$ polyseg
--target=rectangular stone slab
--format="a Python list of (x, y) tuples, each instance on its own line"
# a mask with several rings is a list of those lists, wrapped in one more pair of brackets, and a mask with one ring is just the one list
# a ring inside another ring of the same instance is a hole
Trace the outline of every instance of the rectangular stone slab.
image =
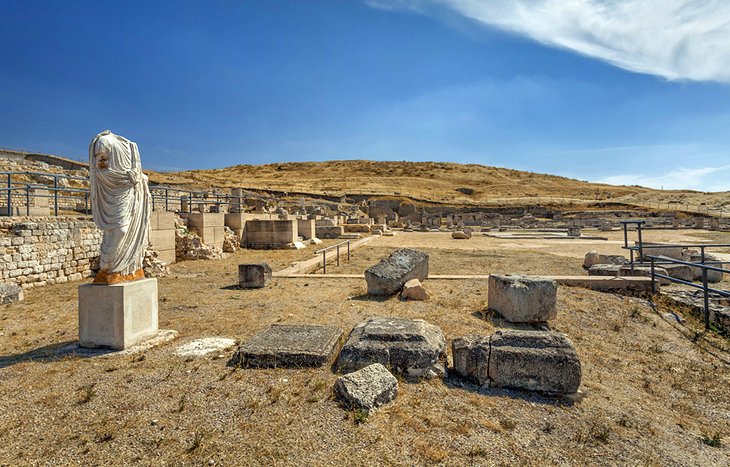
[(158, 292), (157, 281), (154, 277), (135, 281), (111, 285), (91, 284), (81, 285), (78, 290), (79, 308), (79, 345), (83, 347), (109, 347), (113, 349), (122, 350), (157, 335), (158, 329)]
[(333, 326), (276, 324), (256, 334), (240, 346), (229, 363), (231, 365), (245, 367), (316, 367), (324, 365), (330, 361), (339, 347), (343, 333), (341, 329)]
[(564, 335), (554, 332), (540, 331), (503, 330), (491, 335), (488, 374), (492, 384), (496, 386), (551, 393), (574, 393), (579, 389), (581, 378), (581, 365), (572, 343)]

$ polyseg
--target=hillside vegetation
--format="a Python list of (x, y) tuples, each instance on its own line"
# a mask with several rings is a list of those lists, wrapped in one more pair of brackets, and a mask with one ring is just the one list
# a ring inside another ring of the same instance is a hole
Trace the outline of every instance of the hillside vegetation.
[(579, 200), (590, 201), (599, 200), (662, 209), (677, 209), (718, 211), (722, 208), (730, 211), (730, 192), (706, 193), (684, 190), (657, 190), (636, 186), (618, 186), (581, 181), (564, 177), (481, 165), (434, 162), (382, 162), (362, 160), (283, 163), (259, 165), (240, 165), (218, 169), (157, 173), (150, 173), (150, 179), (155, 182), (195, 188), (228, 187), (277, 190), (293, 193), (305, 193), (333, 195), (356, 194), (411, 197), (418, 200), (458, 204), (498, 204), (506, 202), (528, 203), (536, 198), (549, 198), (556, 203)]
[(622, 187), (584, 182), (564, 177), (472, 164), (425, 162), (381, 162), (361, 160), (285, 163), (259, 165), (239, 165), (222, 169), (196, 170), (171, 173), (156, 173), (150, 178), (161, 183), (190, 184), (205, 186), (268, 188), (277, 190), (325, 193), (373, 193), (409, 195), (426, 199), (461, 199), (475, 201), (492, 199), (498, 197), (534, 197), (539, 196), (608, 198), (648, 191), (639, 187)]

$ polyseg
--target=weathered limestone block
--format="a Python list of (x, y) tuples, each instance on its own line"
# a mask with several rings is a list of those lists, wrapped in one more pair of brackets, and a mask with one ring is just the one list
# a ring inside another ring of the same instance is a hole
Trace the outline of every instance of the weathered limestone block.
[(553, 319), (557, 316), (556, 304), (557, 300), (557, 285), (555, 281), (547, 278), (519, 275), (490, 275), (488, 289), (488, 308), (497, 312), (510, 322), (518, 323), (541, 322)]
[(583, 267), (587, 269), (594, 265), (601, 264), (612, 264), (619, 265), (623, 264), (628, 260), (622, 255), (603, 255), (598, 253), (594, 251), (589, 251), (584, 258)]
[(455, 372), (463, 377), (471, 379), (481, 385), (485, 384), (489, 382), (489, 375), (488, 368), (491, 336), (468, 335), (463, 337), (457, 338), (452, 341), (452, 350), (453, 364)]
[[(693, 281), (693, 272), (691, 267), (687, 265), (681, 264), (662, 264), (661, 267), (664, 268), (669, 276), (675, 278), (687, 281)], [(660, 256), (660, 260), (668, 257), (666, 257)]]
[(6, 304), (21, 301), (23, 300), (23, 292), (21, 287), (16, 284), (12, 283), (0, 283), (0, 304)]
[(568, 229), (567, 233), (569, 237), (580, 237), (581, 235), (581, 228), (577, 226), (569, 226)]
[(471, 234), (464, 231), (454, 231), (451, 235), (453, 239), (469, 239), (471, 238)]
[(249, 264), (240, 264), (238, 268), (239, 274), (239, 287), (243, 289), (250, 288), (262, 288), (268, 286), (272, 279), (272, 271), (270, 266), (266, 263), (251, 263)]
[(572, 342), (559, 332), (542, 331), (502, 330), (491, 336), (488, 369), (489, 378), (492, 384), (499, 387), (505, 387), (552, 393), (575, 393), (579, 389), (581, 378), (581, 365)]
[[(717, 283), (722, 281), (723, 277), (723, 272), (719, 271), (707, 270), (707, 278), (709, 283)], [(696, 281), (703, 281), (703, 269), (698, 267), (691, 267), (693, 278)], [(692, 254), (690, 258), (692, 262), (701, 262), (702, 258), (701, 254)], [(705, 256), (705, 262), (718, 261), (717, 257), (707, 254)], [(727, 265), (719, 264), (711, 265), (711, 266), (723, 268), (727, 268)]]
[(334, 239), (338, 238), (344, 234), (344, 226), (316, 226), (316, 233), (318, 238), (327, 239)]
[(92, 284), (81, 285), (78, 290), (79, 308), (79, 345), (83, 347), (109, 347), (115, 349), (124, 349), (156, 335), (158, 331), (158, 295), (157, 280), (152, 278), (128, 282), (124, 282), (112, 285)]
[(418, 279), (411, 279), (404, 284), (403, 289), (401, 293), (401, 297), (405, 300), (411, 300), (420, 301), (429, 300), (430, 296), (429, 295), (421, 283)]
[(349, 407), (367, 410), (371, 410), (395, 399), (398, 391), (398, 381), (381, 363), (376, 363), (338, 378), (335, 384), (335, 391), (338, 396)]
[(351, 372), (375, 363), (381, 363), (394, 372), (414, 378), (442, 376), (445, 372), (446, 354), (446, 347), (444, 335), (440, 328), (419, 319), (412, 320), (400, 318), (375, 317), (354, 327), (337, 360), (337, 371), (342, 372)]
[(366, 224), (346, 224), (342, 227), (344, 227), (344, 233), (370, 233), (371, 229), (370, 225)]
[(229, 366), (254, 367), (319, 367), (329, 362), (334, 354), (342, 336), (342, 330), (333, 326), (275, 324), (253, 336), (240, 346), (229, 362)]
[(421, 281), (425, 280), (428, 276), (428, 254), (416, 250), (404, 248), (397, 250), (388, 257), (365, 271), (365, 276), (368, 287), (368, 294), (372, 295), (385, 296), (392, 295), (400, 291), (405, 283), (410, 280), (415, 278)]
[(622, 265), (610, 264), (595, 264), (590, 266), (588, 270), (588, 275), (593, 276), (619, 276), (622, 269)]

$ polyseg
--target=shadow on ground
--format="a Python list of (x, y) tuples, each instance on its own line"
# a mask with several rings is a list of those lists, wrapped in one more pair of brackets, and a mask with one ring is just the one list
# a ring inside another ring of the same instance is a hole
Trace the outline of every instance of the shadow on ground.
[(115, 350), (103, 348), (90, 349), (86, 348), (82, 348), (78, 345), (78, 341), (67, 341), (58, 343), (51, 344), (22, 353), (13, 355), (0, 356), (0, 369), (12, 366), (16, 364), (27, 362), (36, 362), (47, 363), (56, 361), (68, 357), (89, 358), (116, 352)]

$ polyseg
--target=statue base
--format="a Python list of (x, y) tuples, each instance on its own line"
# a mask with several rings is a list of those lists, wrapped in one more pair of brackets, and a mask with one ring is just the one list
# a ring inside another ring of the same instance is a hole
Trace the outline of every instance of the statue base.
[(149, 278), (136, 281), (109, 285), (87, 284), (79, 286), (78, 292), (79, 300), (79, 346), (88, 348), (105, 347), (121, 350), (158, 335), (158, 296), (157, 279)]

